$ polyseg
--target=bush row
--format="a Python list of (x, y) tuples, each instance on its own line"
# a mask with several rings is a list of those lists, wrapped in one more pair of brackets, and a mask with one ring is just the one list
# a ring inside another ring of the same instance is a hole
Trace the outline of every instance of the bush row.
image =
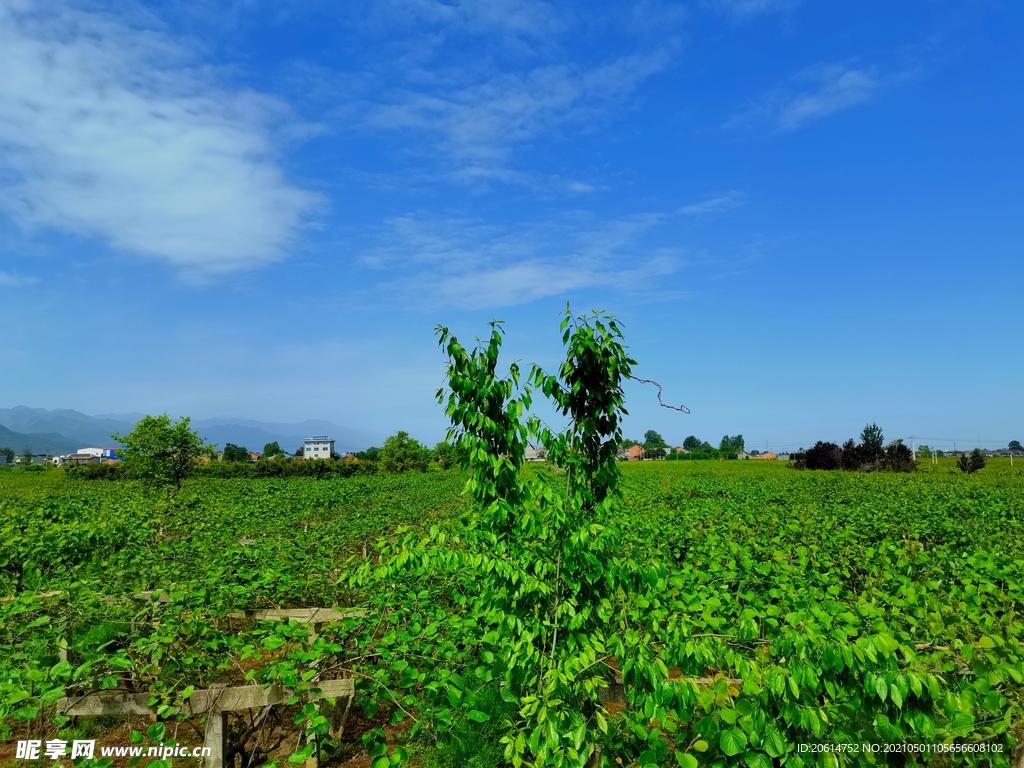
[[(197, 467), (194, 474), (201, 477), (224, 478), (312, 477), (316, 478), (345, 477), (356, 475), (377, 474), (378, 468), (375, 462), (363, 461), (355, 462), (347, 461), (272, 459), (253, 463), (231, 462), (213, 462)], [(90, 480), (117, 480), (128, 479), (125, 464), (89, 464), (67, 467), (65, 471), (69, 477)]]

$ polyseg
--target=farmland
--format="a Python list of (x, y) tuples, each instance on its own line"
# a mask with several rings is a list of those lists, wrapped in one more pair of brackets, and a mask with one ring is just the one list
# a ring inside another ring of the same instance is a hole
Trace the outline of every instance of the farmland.
[[(321, 734), (316, 746), (323, 764), (340, 764), (362, 751), (364, 734), (374, 757), (410, 753), (425, 765), (459, 764), (469, 722), (499, 719), (508, 708), (493, 693), (493, 658), (502, 654), (501, 619), (487, 613), (487, 595), (474, 594), (474, 574), (431, 554), (463, 547), (470, 507), (459, 471), (314, 480), (191, 480), (177, 494), (129, 482), (75, 481), (56, 472), (0, 472), (0, 594), (17, 598), (0, 606), (0, 732), (7, 738), (45, 738), (94, 726), (56, 714), (54, 702), (65, 694), (104, 689), (151, 693), (169, 724), (189, 691), (217, 683), (280, 682), (293, 687), (327, 678), (339, 668), (356, 678), (358, 717), (331, 703), (292, 708), (299, 722)], [(610, 702), (598, 719), (607, 721), (605, 756), (627, 765), (746, 765), (862, 763), (865, 754), (797, 753), (797, 743), (981, 743), (999, 745), (1001, 753), (942, 755), (941, 761), (1005, 764), (1024, 731), (1024, 623), (1019, 619), (1024, 583), (1024, 470), (993, 461), (980, 474), (965, 477), (945, 463), (910, 475), (797, 472), (773, 462), (649, 462), (623, 466), (622, 499), (615, 511), (623, 535), (616, 557), (635, 562), (651, 581), (644, 607), (626, 606), (618, 617), (665, 668), (667, 678), (696, 681), (649, 711)], [(242, 761), (283, 759), (305, 742), (290, 715), (241, 742)], [(367, 613), (325, 626), (316, 639), (300, 624), (253, 619), (256, 608), (358, 607)], [(610, 685), (630, 675), (611, 648), (599, 668)], [(386, 571), (377, 568), (404, 543), (427, 548)], [(447, 710), (418, 693), (432, 687), (446, 694)], [(869, 758), (883, 764), (931, 757), (882, 754)], [(402, 729), (429, 719), (433, 725), (416, 738)], [(445, 734), (441, 751), (425, 745), (436, 731)], [(246, 733), (242, 716), (230, 723), (234, 734)]]

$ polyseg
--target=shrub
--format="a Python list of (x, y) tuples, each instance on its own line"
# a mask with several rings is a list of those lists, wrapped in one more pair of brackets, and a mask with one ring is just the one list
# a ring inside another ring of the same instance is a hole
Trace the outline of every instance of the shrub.
[(842, 450), (835, 443), (819, 441), (803, 454), (803, 464), (806, 469), (837, 470), (841, 467)]
[(380, 453), (379, 466), (382, 471), (393, 473), (400, 473), (413, 470), (425, 472), (429, 465), (431, 458), (431, 452), (424, 446), (416, 440), (410, 437), (407, 432), (401, 431), (386, 440)]
[(985, 467), (986, 461), (984, 456), (977, 447), (968, 454), (961, 454), (958, 460), (957, 465), (960, 470), (967, 474), (971, 474)]
[(916, 471), (917, 465), (911, 450), (900, 441), (895, 441), (886, 448), (883, 455), (876, 463), (876, 470), (892, 472), (911, 472)]

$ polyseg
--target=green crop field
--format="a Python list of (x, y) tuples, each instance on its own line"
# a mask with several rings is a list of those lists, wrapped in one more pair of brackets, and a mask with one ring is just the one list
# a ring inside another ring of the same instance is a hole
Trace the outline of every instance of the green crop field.
[[(279, 706), (253, 729), (253, 713), (232, 715), (230, 727), (241, 765), (310, 758), (303, 729), (318, 729), (317, 753), (323, 765), (387, 766), (406, 755), (423, 766), (503, 766), (500, 721), (508, 712), (490, 668), (507, 642), (470, 572), (418, 555), (373, 571), (403, 541), (431, 540), (437, 552), (460, 548), (470, 507), (458, 470), (427, 472), (317, 480), (191, 479), (175, 494), (134, 483), (73, 480), (59, 472), (0, 471), (0, 692), (0, 740), (134, 733), (137, 741), (202, 740), (201, 719), (177, 714), (191, 692), (217, 684), (280, 683), (298, 690), (343, 671), (356, 680), (357, 702), (349, 713), (340, 700)], [(618, 557), (648, 569), (647, 605), (625, 605), (607, 621), (631, 628), (675, 687), (643, 712), (611, 695), (594, 715), (607, 735), (603, 753), (609, 765), (811, 765), (952, 763), (1006, 765), (1024, 732), (1024, 619), (1024, 462), (992, 461), (976, 475), (961, 475), (948, 460), (907, 475), (796, 471), (774, 462), (648, 462), (625, 465), (616, 517), (623, 533)], [(159, 723), (137, 718), (70, 718), (57, 712), (57, 699), (101, 690), (141, 691), (160, 707)], [(361, 608), (367, 613), (324, 626), (316, 638), (296, 622), (261, 621), (238, 611), (302, 607)], [(426, 720), (417, 691), (445, 692), (450, 708), (430, 710), (442, 744), (407, 726)], [(595, 667), (611, 687), (631, 674), (611, 647)], [(913, 752), (912, 745), (985, 745), (986, 752)], [(541, 466), (526, 471), (557, 484), (558, 472)]]

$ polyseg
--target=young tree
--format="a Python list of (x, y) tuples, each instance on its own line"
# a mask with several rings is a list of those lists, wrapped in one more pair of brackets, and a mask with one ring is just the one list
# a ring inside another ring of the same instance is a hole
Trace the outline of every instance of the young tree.
[(26, 445), (21, 456), (23, 466), (24, 465), (31, 465), (33, 457), (32, 449), (27, 446)]
[(226, 443), (223, 453), (223, 460), (227, 462), (241, 462), (246, 463), (250, 461), (251, 457), (249, 452), (246, 448), (230, 443)]
[(0, 455), (6, 458), (7, 463), (13, 465), (15, 461), (16, 455), (14, 450), (8, 447), (2, 447), (0, 450)]
[(269, 459), (285, 455), (285, 453), (277, 441), (275, 441), (265, 444), (262, 454), (262, 458)]
[(860, 447), (862, 456), (862, 460), (866, 463), (873, 463), (881, 458), (884, 453), (884, 439), (882, 429), (873, 423), (864, 428), (861, 434), (861, 440)]
[(985, 467), (986, 463), (986, 459), (980, 450), (975, 448), (968, 454), (963, 452), (960, 456), (957, 463), (958, 468), (963, 472), (969, 474), (973, 473)]
[(386, 440), (380, 452), (379, 467), (383, 472), (398, 473), (415, 470), (425, 472), (431, 460), (431, 454), (429, 450), (416, 440), (410, 437), (407, 432), (401, 431)]
[(200, 457), (212, 455), (213, 447), (205, 443), (197, 432), (190, 429), (190, 420), (187, 416), (174, 423), (166, 413), (158, 417), (147, 416), (137, 422), (132, 432), (126, 435), (112, 435), (113, 439), (125, 446), (117, 452), (125, 459), (124, 469), (125, 475), (161, 484), (174, 484), (179, 490), (183, 480), (194, 471)]

